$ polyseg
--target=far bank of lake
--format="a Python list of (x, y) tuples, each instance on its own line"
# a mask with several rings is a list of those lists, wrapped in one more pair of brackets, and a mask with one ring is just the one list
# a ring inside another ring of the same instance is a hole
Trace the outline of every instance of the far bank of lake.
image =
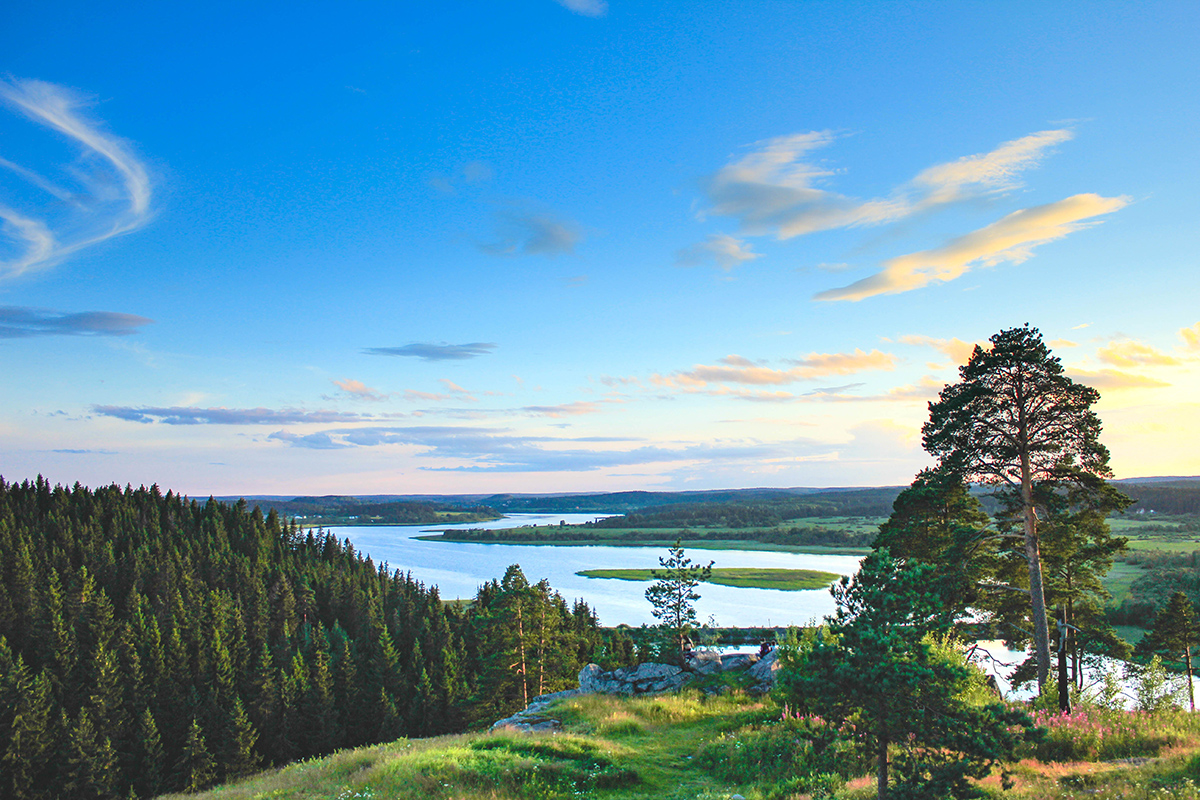
[[(356, 549), (387, 565), (412, 573), (415, 579), (438, 586), (442, 599), (472, 598), (481, 584), (501, 578), (509, 565), (518, 563), (531, 583), (544, 578), (569, 601), (581, 597), (597, 612), (603, 625), (654, 623), (643, 589), (650, 583), (588, 579), (574, 573), (591, 569), (657, 569), (659, 557), (667, 555), (663, 546), (576, 545), (571, 547), (431, 541), (421, 538), (451, 527), (499, 529), (532, 525), (580, 524), (597, 518), (595, 514), (520, 514), (485, 523), (471, 523), (458, 526), (385, 526), (329, 528), (340, 539), (350, 538)], [(832, 612), (835, 606), (827, 588), (799, 591), (728, 587), (706, 584), (700, 588), (701, 600), (696, 604), (699, 619), (706, 622), (711, 616), (720, 626), (765, 627), (809, 624)], [(718, 567), (813, 570), (849, 576), (857, 570), (861, 555), (784, 552), (748, 549), (688, 550), (693, 561), (706, 564), (712, 559)]]

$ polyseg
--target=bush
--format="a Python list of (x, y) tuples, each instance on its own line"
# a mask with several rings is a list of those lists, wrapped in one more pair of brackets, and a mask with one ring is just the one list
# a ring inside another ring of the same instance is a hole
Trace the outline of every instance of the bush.
[(765, 724), (749, 725), (728, 733), (702, 747), (696, 759), (700, 766), (722, 780), (737, 784), (757, 785), (765, 788), (765, 797), (785, 797), (798, 792), (811, 794), (815, 797), (828, 795), (849, 777), (865, 772), (869, 765), (869, 757), (861, 746), (852, 725), (837, 728), (819, 717), (790, 715), (786, 708), (781, 719)]

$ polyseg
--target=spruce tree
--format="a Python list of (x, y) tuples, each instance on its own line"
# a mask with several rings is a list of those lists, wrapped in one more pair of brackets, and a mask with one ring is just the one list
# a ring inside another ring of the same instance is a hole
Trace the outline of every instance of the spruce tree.
[(1195, 711), (1191, 649), (1200, 643), (1200, 631), (1197, 627), (1195, 610), (1189, 598), (1182, 592), (1175, 592), (1164, 607), (1157, 614), (1151, 630), (1138, 644), (1135, 652), (1139, 657), (1163, 656), (1174, 661), (1182, 661), (1185, 667), (1190, 711)]
[(148, 707), (142, 713), (138, 720), (135, 754), (135, 760), (133, 788), (140, 797), (150, 798), (158, 795), (163, 788), (165, 757), (160, 734), (153, 715)]
[(175, 786), (185, 793), (196, 792), (208, 787), (215, 781), (216, 773), (213, 759), (207, 747), (199, 722), (194, 718), (188, 728), (182, 751), (175, 767)]
[(235, 699), (229, 714), (226, 727), (228, 738), (225, 756), (220, 766), (225, 780), (236, 779), (254, 772), (260, 766), (260, 759), (255, 748), (258, 736), (240, 699)]
[(51, 680), (47, 669), (33, 678), (19, 655), (16, 664), (4, 674), (11, 680), (15, 696), (15, 702), (7, 737), (7, 745), (0, 759), (0, 795), (18, 800), (28, 800), (46, 796), (45, 773), (51, 765), (54, 741), (54, 711), (51, 693)]

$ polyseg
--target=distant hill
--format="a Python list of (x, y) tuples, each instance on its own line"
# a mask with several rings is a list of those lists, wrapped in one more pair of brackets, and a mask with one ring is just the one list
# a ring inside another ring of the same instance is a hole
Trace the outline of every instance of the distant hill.
[[(653, 527), (700, 523), (701, 519), (740, 518), (747, 524), (761, 525), (808, 517), (853, 516), (878, 517), (889, 515), (902, 486), (877, 487), (827, 487), (754, 488), (693, 491), (641, 491), (574, 493), (526, 493), (442, 495), (400, 495), (248, 496), (246, 502), (310, 524), (431, 524), (481, 521), (512, 513), (575, 513), (628, 515), (627, 523)], [(1143, 509), (1164, 514), (1200, 514), (1200, 477), (1165, 476), (1124, 479), (1112, 481), (1136, 501), (1132, 511)], [(974, 489), (989, 508), (987, 486)], [(217, 498), (233, 502), (236, 497)]]

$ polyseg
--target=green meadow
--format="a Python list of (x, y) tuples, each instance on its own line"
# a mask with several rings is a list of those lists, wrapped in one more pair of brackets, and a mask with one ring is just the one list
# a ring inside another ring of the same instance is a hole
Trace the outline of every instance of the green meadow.
[[(718, 585), (745, 588), (779, 589), (787, 591), (824, 589), (839, 578), (838, 574), (814, 570), (750, 568), (713, 568), (707, 582)], [(653, 569), (593, 569), (581, 571), (575, 574), (590, 578), (604, 578), (647, 582), (655, 580)]]

